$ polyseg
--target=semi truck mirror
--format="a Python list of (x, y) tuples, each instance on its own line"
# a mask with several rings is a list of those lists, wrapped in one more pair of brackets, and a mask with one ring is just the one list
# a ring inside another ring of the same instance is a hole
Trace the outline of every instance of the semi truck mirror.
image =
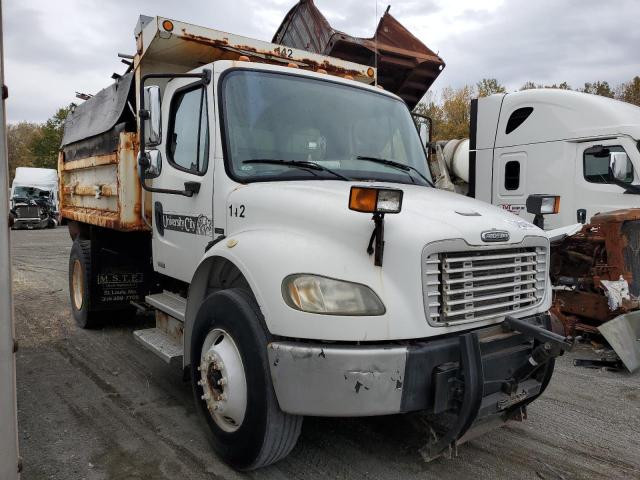
[(148, 114), (145, 119), (145, 140), (146, 146), (156, 146), (160, 144), (162, 139), (161, 124), (161, 105), (160, 88), (154, 85), (144, 87), (144, 103), (148, 112)]
[(526, 201), (526, 211), (531, 214), (534, 214), (534, 219), (533, 224), (544, 230), (544, 215), (551, 214), (555, 214), (559, 213), (560, 205), (560, 196), (541, 194), (531, 194)]
[(632, 171), (628, 155), (624, 152), (609, 152), (609, 159), (610, 171), (613, 178), (621, 182), (628, 182), (629, 180), (628, 176), (630, 171)]
[(430, 142), (429, 135), (429, 128), (427, 124), (423, 123), (421, 123), (419, 129), (419, 134), (424, 144), (426, 145)]
[(431, 140), (431, 127), (432, 123), (431, 118), (425, 115), (413, 112), (412, 111), (412, 116), (420, 137), (424, 145), (427, 146)]

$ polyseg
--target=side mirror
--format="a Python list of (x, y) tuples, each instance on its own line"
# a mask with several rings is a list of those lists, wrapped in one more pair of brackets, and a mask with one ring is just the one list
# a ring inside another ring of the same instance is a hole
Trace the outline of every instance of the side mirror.
[(555, 214), (559, 213), (560, 205), (560, 196), (537, 194), (533, 194), (528, 197), (526, 201), (526, 208), (527, 212), (535, 215), (533, 224), (544, 230), (544, 215), (551, 214)]
[(425, 123), (421, 123), (419, 127), (419, 133), (420, 137), (425, 145), (426, 145), (430, 142), (429, 129), (430, 131), (429, 126)]
[(420, 137), (424, 145), (428, 147), (428, 144), (431, 140), (431, 127), (432, 123), (431, 118), (425, 115), (413, 112), (412, 116)]
[(151, 150), (147, 152), (149, 156), (149, 161), (148, 166), (145, 173), (145, 177), (149, 179), (155, 178), (159, 176), (161, 172), (162, 168), (162, 157), (159, 150)]
[(141, 179), (151, 179), (156, 178), (160, 175), (162, 168), (162, 157), (159, 150), (148, 150), (143, 153), (139, 151), (138, 156), (139, 174)]
[(148, 86), (144, 88), (144, 104), (149, 115), (143, 120), (145, 123), (145, 142), (146, 146), (156, 146), (160, 144), (162, 139), (161, 122), (161, 103), (160, 88), (157, 86)]
[(628, 183), (628, 175), (632, 168), (630, 160), (628, 156), (625, 152), (609, 152), (609, 164), (610, 170), (612, 177), (620, 182)]

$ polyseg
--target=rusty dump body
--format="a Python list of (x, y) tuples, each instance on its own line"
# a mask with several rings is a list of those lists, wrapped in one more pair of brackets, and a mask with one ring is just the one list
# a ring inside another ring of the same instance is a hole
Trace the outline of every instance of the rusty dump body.
[[(75, 108), (67, 117), (58, 164), (60, 187), (60, 209), (62, 217), (74, 221), (124, 232), (149, 231), (152, 220), (150, 194), (142, 190), (138, 175), (137, 158), (139, 141), (137, 112), (140, 107), (139, 95), (141, 78), (148, 73), (184, 73), (219, 60), (248, 60), (253, 64), (267, 63), (315, 71), (321, 69), (330, 75), (345, 77), (368, 84), (374, 83), (376, 69), (369, 66), (270, 43), (160, 17), (140, 16), (135, 32), (136, 50), (132, 63), (125, 74), (116, 78), (115, 82)], [(144, 85), (157, 84), (163, 91), (167, 80), (155, 78)]]
[(273, 38), (273, 42), (355, 62), (378, 67), (378, 81), (385, 89), (399, 95), (412, 110), (445, 67), (444, 61), (412, 34), (391, 15), (386, 11), (380, 20), (373, 38), (362, 38), (354, 37), (333, 28), (311, 0), (302, 0), (289, 11)]
[[(581, 231), (552, 246), (551, 277), (554, 285), (561, 287), (555, 290), (552, 310), (562, 322), (566, 333), (572, 335), (577, 331), (597, 333), (597, 327), (619, 315), (639, 308), (638, 299), (640, 295), (640, 209), (626, 209), (595, 215), (589, 224), (584, 226)], [(612, 311), (609, 307), (603, 280), (616, 281), (622, 278), (628, 282), (631, 300), (624, 300), (619, 308)]]

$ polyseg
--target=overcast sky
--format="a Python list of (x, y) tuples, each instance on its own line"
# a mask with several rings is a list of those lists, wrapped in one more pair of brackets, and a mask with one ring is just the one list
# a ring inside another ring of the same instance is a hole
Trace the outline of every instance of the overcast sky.
[[(429, 47), (440, 54), (447, 65), (432, 89), (475, 82), (484, 77), (495, 77), (510, 90), (518, 89), (526, 80), (542, 83), (558, 83), (566, 80), (574, 88), (594, 79), (607, 80), (613, 86), (640, 74), (640, 0), (474, 0), (378, 0), (378, 12), (380, 16), (390, 2), (393, 15)], [(94, 93), (107, 85), (113, 72), (122, 72), (125, 67), (115, 55), (119, 52), (134, 54), (133, 30), (139, 14), (158, 15), (264, 40), (270, 40), (285, 14), (297, 0), (3, 0), (5, 73), (10, 95), (8, 102), (8, 121), (44, 121), (60, 107), (75, 101), (75, 91)], [(376, 24), (376, 0), (316, 0), (316, 4), (334, 27), (353, 35), (372, 36)]]

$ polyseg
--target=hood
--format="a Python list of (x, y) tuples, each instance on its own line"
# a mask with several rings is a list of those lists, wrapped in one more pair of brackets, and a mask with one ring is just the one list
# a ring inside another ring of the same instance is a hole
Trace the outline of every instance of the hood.
[(526, 236), (546, 236), (544, 232), (525, 220), (494, 206), (457, 194), (428, 187), (380, 183), (328, 181), (304, 181), (252, 183), (235, 189), (229, 196), (227, 204), (245, 205), (246, 215), (242, 222), (230, 221), (228, 232), (232, 234), (245, 229), (280, 229), (329, 238), (333, 241), (342, 238), (346, 241), (352, 241), (354, 237), (370, 236), (372, 224), (371, 215), (349, 210), (348, 204), (351, 185), (376, 186), (400, 189), (404, 192), (402, 211), (397, 214), (386, 214), (385, 219), (385, 239), (390, 244), (394, 241), (407, 246), (407, 242), (417, 241), (421, 245), (445, 239), (462, 238), (470, 245), (489, 245), (481, 238), (483, 231), (498, 230), (509, 233), (509, 240), (490, 244), (519, 243)]

